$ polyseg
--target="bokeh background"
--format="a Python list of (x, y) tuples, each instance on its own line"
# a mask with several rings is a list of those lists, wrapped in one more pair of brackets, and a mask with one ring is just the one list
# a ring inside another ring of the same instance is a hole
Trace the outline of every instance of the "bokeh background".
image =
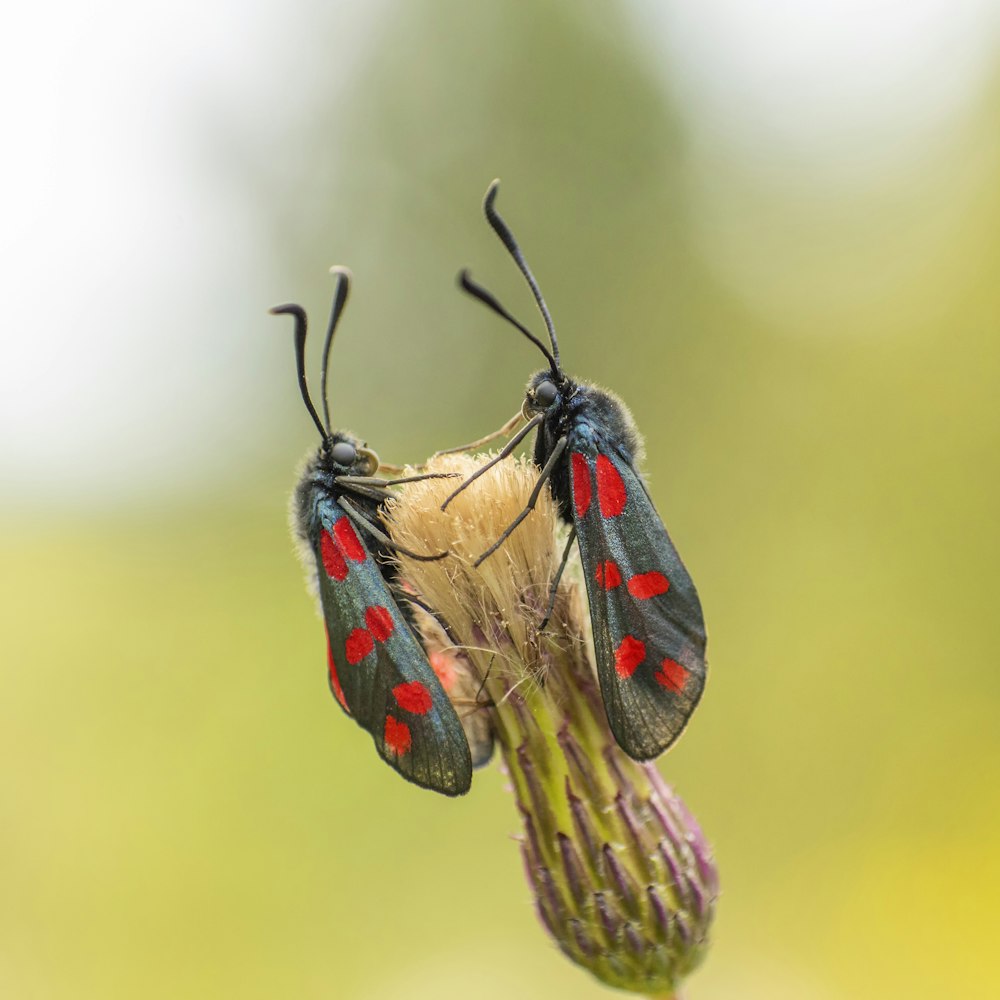
[(390, 0), (104, 3), (19, 6), (0, 40), (3, 328), (0, 373), (0, 997), (530, 998), (607, 995), (557, 953), (537, 926), (520, 870), (513, 803), (496, 768), (480, 773), (465, 800), (446, 801), (400, 782), (328, 697), (322, 634), (287, 537), (285, 508), (296, 462), (316, 438), (295, 391), (289, 324), (265, 310), (290, 298), (325, 316), (336, 262), (352, 266), (357, 282), (334, 355), (332, 414), (392, 461), (412, 460), (494, 428), (514, 411), (537, 358), (528, 344), (453, 287), (463, 264), (537, 328), (527, 291), (480, 215), (480, 198), (494, 175), (504, 179), (499, 204), (526, 249), (558, 322), (567, 369), (618, 390), (647, 434), (651, 488), (704, 598), (712, 669), (708, 694), (682, 742), (660, 762), (714, 841), (724, 884), (712, 952), (689, 986), (689, 998), (996, 997), (1000, 830), (998, 708), (1000, 193), (1000, 12), (991, 0), (813, 0), (809, 3)]

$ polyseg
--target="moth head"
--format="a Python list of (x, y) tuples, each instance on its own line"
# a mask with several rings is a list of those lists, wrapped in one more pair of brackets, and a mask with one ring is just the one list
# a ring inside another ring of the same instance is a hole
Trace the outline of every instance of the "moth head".
[(527, 387), (522, 412), (526, 419), (541, 413), (556, 412), (570, 396), (572, 388), (570, 382), (561, 373), (557, 376), (548, 368), (535, 374), (530, 380)]
[(379, 461), (377, 454), (364, 446), (364, 444), (346, 432), (338, 431), (325, 439), (321, 448), (321, 460), (336, 475), (373, 476), (378, 469)]

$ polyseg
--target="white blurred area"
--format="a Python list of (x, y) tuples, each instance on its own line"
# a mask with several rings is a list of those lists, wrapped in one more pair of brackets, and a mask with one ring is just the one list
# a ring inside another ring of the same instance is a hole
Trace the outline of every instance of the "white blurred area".
[[(0, 160), (0, 253), (5, 319), (0, 356), (0, 507), (58, 509), (68, 503), (111, 508), (164, 490), (181, 497), (245, 464), (271, 422), (254, 389), (265, 388), (279, 334), (265, 313), (276, 297), (272, 254), (281, 250), (264, 245), (261, 225), (248, 215), (245, 179), (230, 175), (241, 144), (250, 143), (248, 168), (279, 172), (293, 154), (271, 138), (277, 117), (308, 105), (310, 87), (320, 78), (348, 81), (381, 4), (366, 2), (338, 4), (335, 30), (321, 49), (316, 38), (302, 38), (294, 4), (178, 1), (132, 4), (111, 0), (80, 5), (64, 2), (11, 7), (0, 40), (0, 94), (7, 152)], [(295, 391), (287, 378), (274, 391)]]
[[(191, 489), (252, 456), (251, 439), (267, 430), (271, 358), (253, 347), (271, 299), (272, 252), (247, 209), (240, 183), (222, 169), (218, 121), (228, 122), (255, 162), (278, 174), (288, 150), (270, 145), (268, 125), (275, 117), (308, 113), (311, 83), (335, 65), (346, 89), (387, 3), (326, 4), (330, 36), (301, 35), (298, 4), (161, 2), (136, 5), (108, 0), (89, 4), (18, 5), (9, 11), (0, 44), (0, 87), (7, 150), (0, 161), (5, 324), (0, 355), (0, 505), (54, 508), (69, 502), (91, 506)], [(964, 123), (995, 72), (1000, 8), (991, 0), (771, 2), (634, 0), (628, 5), (688, 127), (687, 170), (699, 250), (715, 274), (766, 319), (784, 330), (852, 330), (889, 284), (918, 287), (927, 270), (958, 265), (945, 257), (951, 233), (973, 209), (961, 191), (939, 192), (933, 178), (952, 173)], [(974, 194), (997, 161), (986, 155), (968, 166), (967, 190)], [(883, 215), (863, 242), (852, 224), (874, 204)], [(794, 265), (797, 284), (789, 290), (786, 274)], [(288, 378), (273, 393), (291, 390)]]

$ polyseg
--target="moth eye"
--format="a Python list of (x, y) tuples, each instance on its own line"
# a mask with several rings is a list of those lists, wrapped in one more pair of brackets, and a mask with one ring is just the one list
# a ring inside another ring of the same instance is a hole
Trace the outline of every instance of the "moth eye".
[(535, 389), (535, 400), (537, 404), (543, 407), (547, 407), (555, 401), (558, 395), (558, 390), (554, 383), (548, 380), (542, 380)]
[(331, 450), (331, 458), (335, 463), (346, 466), (352, 466), (356, 458), (356, 450), (353, 444), (345, 441), (342, 441), (335, 444)]

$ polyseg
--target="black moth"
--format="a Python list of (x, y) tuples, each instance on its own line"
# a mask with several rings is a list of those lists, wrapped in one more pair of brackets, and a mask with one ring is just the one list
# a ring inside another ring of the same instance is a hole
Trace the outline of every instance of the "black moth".
[(640, 436), (624, 403), (610, 392), (568, 377), (561, 368), (554, 326), (538, 286), (513, 235), (494, 207), (499, 182), (493, 181), (484, 200), (485, 216), (527, 280), (548, 330), (551, 350), (508, 312), (493, 296), (462, 271), (460, 282), (463, 288), (521, 331), (544, 353), (549, 365), (530, 379), (522, 410), (527, 422), (494, 460), (463, 483), (456, 494), (512, 450), (533, 429), (537, 429), (533, 458), (541, 473), (527, 506), (478, 562), (490, 557), (533, 508), (544, 483), (548, 481), (561, 516), (572, 527), (560, 573), (575, 537), (578, 541), (589, 601), (599, 682), (612, 733), (624, 751), (637, 760), (649, 760), (664, 751), (678, 738), (701, 697), (706, 679), (706, 635), (698, 594), (654, 506), (637, 467), (643, 450)]
[(427, 556), (409, 552), (393, 544), (383, 529), (381, 509), (391, 486), (424, 476), (395, 481), (375, 478), (379, 458), (351, 434), (331, 428), (326, 388), (330, 347), (349, 289), (349, 271), (337, 268), (338, 282), (323, 354), (321, 391), (325, 422), (321, 422), (308, 392), (303, 361), (308, 318), (300, 305), (275, 306), (271, 313), (291, 315), (295, 321), (295, 350), (299, 386), (306, 406), (321, 435), (321, 446), (306, 464), (293, 498), (293, 529), (315, 573), (327, 635), (329, 686), (340, 705), (373, 739), (380, 756), (410, 782), (449, 795), (463, 794), (470, 788), (472, 768), (470, 746), (456, 712), (398, 602), (406, 596), (399, 593), (389, 553), (400, 550), (417, 559), (442, 558), (446, 553)]

